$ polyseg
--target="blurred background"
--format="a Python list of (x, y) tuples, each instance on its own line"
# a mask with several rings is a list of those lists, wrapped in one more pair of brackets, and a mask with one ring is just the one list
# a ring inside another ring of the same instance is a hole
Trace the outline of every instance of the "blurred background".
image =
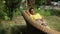
[(52, 28), (54, 30), (60, 31), (60, 0), (0, 0), (0, 34), (27, 34), (29, 30), (28, 31), (26, 22), (21, 14), (21, 11), (24, 10), (28, 10), (29, 9), (29, 5), (31, 5), (34, 9), (36, 12), (37, 13), (38, 13), (45, 17), (45, 21), (47, 22), (48, 26)]

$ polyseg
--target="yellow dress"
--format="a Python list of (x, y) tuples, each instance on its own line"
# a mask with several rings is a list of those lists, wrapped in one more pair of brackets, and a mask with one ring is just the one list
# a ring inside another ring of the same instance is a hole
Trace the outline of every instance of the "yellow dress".
[[(38, 13), (37, 13), (33, 15), (30, 14), (31, 19), (36, 22), (42, 25), (47, 26), (44, 21), (38, 20), (44, 18)], [(37, 20), (36, 21), (36, 19), (37, 19)]]
[(42, 19), (42, 16), (38, 13), (37, 13), (33, 15), (30, 14), (30, 17), (33, 18), (31, 19), (35, 21), (37, 19)]

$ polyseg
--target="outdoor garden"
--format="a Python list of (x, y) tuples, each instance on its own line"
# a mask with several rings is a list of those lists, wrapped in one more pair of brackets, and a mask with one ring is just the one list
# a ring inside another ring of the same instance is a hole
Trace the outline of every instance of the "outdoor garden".
[[(26, 21), (25, 20), (21, 14), (22, 10), (28, 10), (28, 8), (29, 10), (28, 5), (31, 5), (34, 9), (36, 13), (38, 13), (43, 16), (46, 23), (51, 29), (55, 30), (60, 32), (60, 6), (59, 2), (60, 4), (59, 0), (47, 0), (49, 1), (45, 0), (0, 0), (0, 34), (23, 34), (28, 33)], [(57, 3), (55, 5), (54, 1), (55, 2)], [(53, 3), (51, 3), (52, 1)], [(49, 2), (49, 3), (48, 4), (48, 2)]]

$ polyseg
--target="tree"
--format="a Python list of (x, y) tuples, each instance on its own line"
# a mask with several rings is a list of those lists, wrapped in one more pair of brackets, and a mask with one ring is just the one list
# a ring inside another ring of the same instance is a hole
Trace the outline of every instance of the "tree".
[(51, 0), (35, 0), (35, 4), (38, 5), (47, 5), (51, 4)]
[(20, 6), (20, 1), (22, 0), (5, 0), (6, 2), (6, 9), (8, 9), (9, 13), (8, 11), (10, 19), (11, 21), (13, 17), (13, 10)]
[(4, 19), (5, 14), (6, 16), (5, 5), (5, 1), (4, 0), (0, 0), (0, 18)]
[(51, 5), (51, 0), (46, 0), (47, 5)]

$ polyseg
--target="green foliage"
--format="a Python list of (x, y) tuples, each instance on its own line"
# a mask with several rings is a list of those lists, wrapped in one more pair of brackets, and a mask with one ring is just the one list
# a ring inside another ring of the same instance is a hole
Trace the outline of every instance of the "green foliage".
[[(15, 17), (18, 13), (16, 12), (19, 12), (14, 10), (17, 8), (19, 8), (21, 0), (6, 0), (6, 4), (7, 8), (5, 9), (8, 9), (7, 15), (8, 14), (7, 18), (5, 16), (5, 19), (8, 19), (12, 20), (14, 15)], [(9, 17), (8, 18), (8, 16), (9, 16)]]
[(9, 18), (7, 14), (7, 12), (5, 8), (6, 6), (5, 5), (5, 1), (4, 0), (0, 0), (0, 19), (9, 20)]
[(47, 10), (41, 9), (40, 10), (36, 9), (36, 13), (39, 13), (44, 16), (50, 16), (51, 14), (51, 10)]
[(51, 14), (54, 15), (60, 16), (60, 11), (56, 10), (51, 10)]
[[(7, 10), (6, 6), (8, 6), (4, 4), (7, 2), (4, 0), (0, 0), (0, 19), (9, 20), (10, 20), (10, 17), (8, 17), (9, 15), (9, 8)], [(19, 8), (21, 0), (12, 0), (10, 1), (12, 1), (13, 2), (13, 6), (14, 10), (13, 8), (14, 14), (14, 16), (17, 16), (19, 12), (18, 11), (17, 9), (15, 13), (15, 9), (18, 8)], [(8, 2), (9, 7), (10, 5), (9, 2), (10, 3), (9, 0), (7, 0)]]
[(20, 12), (18, 8), (14, 10), (13, 15), (15, 17), (19, 16)]
[(12, 22), (10, 22), (8, 23), (9, 27), (13, 27), (14, 25), (14, 23)]
[(47, 10), (46, 12), (46, 16), (50, 16), (51, 14), (51, 10)]
[(4, 16), (5, 20), (9, 20), (11, 19), (7, 16)]
[(4, 11), (3, 13), (4, 10), (4, 5), (3, 1), (0, 0), (0, 18), (4, 17), (3, 16)]
[(47, 4), (46, 0), (37, 0), (36, 3), (37, 5), (42, 4), (46, 5)]
[(0, 21), (0, 34), (3, 34), (4, 30), (2, 26), (2, 23)]
[(49, 16), (53, 15), (60, 16), (60, 11), (48, 9), (47, 10), (41, 9), (40, 10), (36, 9), (35, 8), (36, 13), (39, 13), (44, 16)]
[(35, 3), (35, 4), (39, 4), (41, 0), (37, 0)]

